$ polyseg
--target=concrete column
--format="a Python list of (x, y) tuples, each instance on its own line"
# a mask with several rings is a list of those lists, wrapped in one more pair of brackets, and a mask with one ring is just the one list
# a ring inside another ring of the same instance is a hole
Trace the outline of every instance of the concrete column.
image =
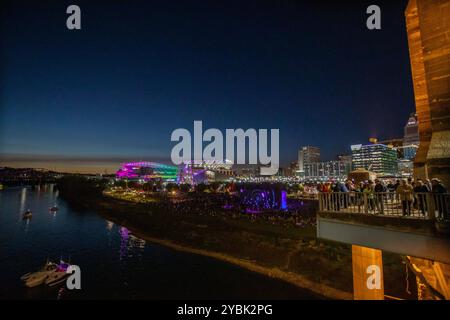
[(416, 108), (419, 124), (420, 145), (414, 160), (414, 175), (419, 178), (440, 178), (448, 187), (450, 184), (450, 92), (449, 88), (450, 66), (449, 60), (450, 50), (450, 25), (447, 20), (450, 15), (450, 6), (448, 0), (410, 0), (405, 12), (412, 74), (415, 96)]
[(383, 266), (382, 261), (382, 251), (380, 250), (354, 245), (352, 245), (352, 258), (353, 280), (354, 300), (384, 300)]

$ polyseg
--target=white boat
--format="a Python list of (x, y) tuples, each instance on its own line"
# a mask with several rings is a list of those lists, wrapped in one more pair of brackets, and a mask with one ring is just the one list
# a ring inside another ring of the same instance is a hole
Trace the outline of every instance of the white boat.
[(45, 280), (45, 284), (51, 287), (59, 284), (65, 281), (65, 280), (68, 276), (68, 275), (65, 270), (61, 270), (63, 271), (55, 271), (48, 275), (48, 276)]
[(28, 209), (23, 215), (22, 218), (24, 220), (30, 219), (32, 218), (32, 214), (31, 210)]
[(26, 280), (25, 285), (28, 287), (35, 287), (40, 285), (44, 283), (45, 279), (47, 278), (49, 273), (47, 272), (35, 272), (31, 277)]
[(56, 269), (57, 265), (55, 263), (48, 261), (47, 261), (45, 265), (39, 270), (36, 272), (30, 272), (21, 276), (20, 280), (24, 281), (28, 279), (33, 275), (37, 274), (38, 272), (51, 271)]
[(68, 275), (66, 272), (67, 268), (71, 265), (61, 260), (56, 269), (51, 273), (48, 276), (45, 280), (45, 284), (51, 287), (61, 283), (64, 282)]
[(39, 271), (33, 273), (29, 273), (22, 276), (21, 280), (25, 281), (25, 285), (28, 287), (34, 287), (43, 284), (50, 274), (54, 273), (57, 269), (57, 265), (53, 263), (49, 262), (47, 262), (45, 266)]

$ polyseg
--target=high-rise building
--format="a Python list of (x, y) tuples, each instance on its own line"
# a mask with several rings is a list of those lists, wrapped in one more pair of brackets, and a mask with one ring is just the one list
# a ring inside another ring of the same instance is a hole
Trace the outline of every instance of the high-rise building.
[(414, 175), (419, 178), (430, 178), (437, 177), (443, 180), (445, 184), (450, 185), (450, 89), (449, 85), (450, 73), (450, 25), (449, 21), (450, 13), (450, 5), (448, 0), (410, 0), (405, 13), (409, 47), (411, 66), (420, 139), (420, 144), (414, 160)]
[(409, 117), (408, 121), (404, 128), (404, 145), (415, 144), (419, 145), (419, 135), (418, 122), (417, 117), (415, 113), (411, 113)]
[(410, 116), (407, 123), (404, 128), (403, 149), (403, 158), (409, 160), (414, 160), (417, 150), (419, 146), (419, 136), (418, 121), (416, 116), (413, 112)]
[(403, 143), (404, 139), (402, 138), (393, 138), (389, 139), (383, 140), (376, 142), (382, 144), (383, 144), (387, 146), (392, 147), (397, 150), (397, 156), (399, 159), (403, 159), (404, 157), (404, 152)]
[(351, 146), (352, 154), (352, 164), (354, 169), (362, 168), (376, 173), (382, 176), (395, 176), (398, 174), (397, 159), (397, 152), (394, 148), (378, 143), (373, 144), (365, 145), (360, 144)]
[(298, 155), (298, 164), (299, 172), (300, 176), (303, 176), (305, 171), (305, 165), (308, 164), (318, 162), (320, 161), (320, 148), (311, 146), (304, 146), (299, 150)]

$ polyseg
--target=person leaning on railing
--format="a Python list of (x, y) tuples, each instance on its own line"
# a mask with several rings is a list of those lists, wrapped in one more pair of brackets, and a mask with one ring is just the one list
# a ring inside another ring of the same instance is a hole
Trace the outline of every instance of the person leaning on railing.
[(348, 200), (348, 205), (351, 206), (358, 204), (356, 202), (355, 194), (356, 188), (352, 180), (348, 179), (347, 179), (345, 183), (345, 185), (349, 193)]
[(367, 198), (368, 209), (372, 211), (375, 210), (374, 188), (374, 185), (372, 180), (369, 180), (367, 184), (365, 185), (363, 190), (363, 194), (365, 194)]
[(446, 187), (444, 185), (439, 179), (435, 178), (434, 177), (431, 181), (432, 185), (432, 191), (434, 200), (435, 208), (437, 209), (438, 213), (438, 217), (442, 219), (449, 219), (448, 215), (449, 215), (448, 201), (449, 201)]
[(355, 200), (355, 204), (359, 207), (364, 205), (363, 193), (365, 185), (364, 182), (361, 182), (355, 186), (354, 192)]
[(390, 179), (386, 187), (387, 189), (388, 194), (388, 198), (392, 203), (394, 200), (394, 198), (396, 187)]
[(403, 179), (398, 187), (396, 191), (402, 203), (403, 215), (411, 215), (411, 208), (414, 197), (413, 196), (413, 189), (412, 185), (408, 183), (406, 179)]
[(426, 194), (430, 192), (430, 191), (427, 185), (423, 183), (422, 179), (417, 179), (413, 190), (415, 195), (415, 198), (417, 203), (417, 207), (422, 214), (426, 216), (426, 211), (428, 210), (427, 205)]
[(375, 204), (377, 209), (380, 214), (384, 214), (384, 206), (385, 194), (387, 190), (386, 186), (385, 186), (381, 180), (377, 179), (375, 181), (374, 193), (375, 191)]
[(399, 179), (398, 178), (393, 186), (393, 189), (395, 193), (395, 200), (397, 201), (401, 200), (399, 198), (398, 192), (397, 194), (397, 190), (400, 185), (401, 184)]

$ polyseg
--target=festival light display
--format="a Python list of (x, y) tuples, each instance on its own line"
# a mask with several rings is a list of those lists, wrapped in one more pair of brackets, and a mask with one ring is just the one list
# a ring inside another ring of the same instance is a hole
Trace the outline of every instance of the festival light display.
[(268, 184), (270, 183), (262, 184), (247, 183), (239, 185), (239, 192), (240, 204), (244, 207), (247, 213), (261, 213), (268, 210), (287, 210), (287, 194), (282, 185), (280, 184)]

